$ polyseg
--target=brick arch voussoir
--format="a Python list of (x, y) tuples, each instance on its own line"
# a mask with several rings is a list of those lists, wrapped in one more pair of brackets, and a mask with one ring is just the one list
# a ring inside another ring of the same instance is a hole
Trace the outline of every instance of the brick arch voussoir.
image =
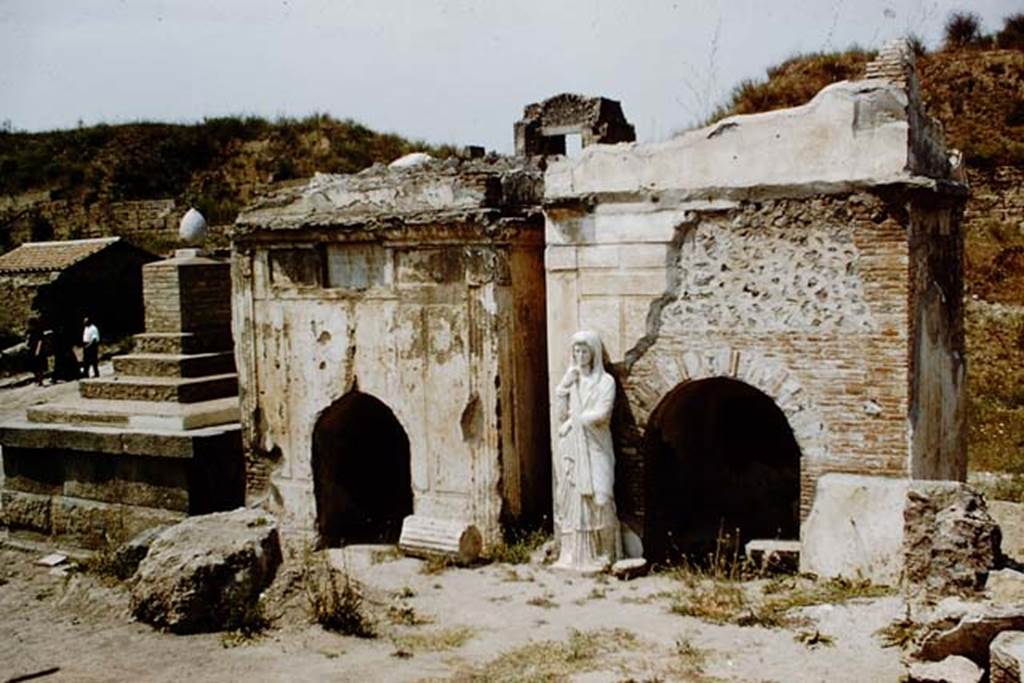
[(804, 457), (810, 460), (818, 460), (827, 456), (827, 443), (825, 422), (796, 377), (780, 363), (751, 352), (727, 348), (721, 348), (708, 351), (687, 351), (677, 354), (652, 350), (635, 365), (625, 385), (626, 394), (639, 424), (646, 425), (654, 410), (667, 393), (681, 383), (719, 377), (732, 378), (753, 386), (771, 398), (785, 415)]

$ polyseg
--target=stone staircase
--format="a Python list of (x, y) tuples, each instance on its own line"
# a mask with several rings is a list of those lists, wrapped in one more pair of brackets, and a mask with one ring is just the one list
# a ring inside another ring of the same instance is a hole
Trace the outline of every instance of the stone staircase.
[(244, 503), (244, 465), (241, 454), (237, 377), (230, 333), (230, 281), (227, 263), (214, 261), (189, 250), (178, 252), (174, 258), (147, 265), (143, 270), (147, 332), (135, 336), (135, 351), (113, 358), (114, 375), (79, 381), (79, 399), (31, 406), (23, 419), (0, 424), (0, 442), (3, 446), (4, 487), (0, 494), (0, 519), (9, 529), (60, 536), (84, 546), (97, 546), (109, 538), (131, 535), (147, 527), (178, 520), (185, 515), (227, 509)]

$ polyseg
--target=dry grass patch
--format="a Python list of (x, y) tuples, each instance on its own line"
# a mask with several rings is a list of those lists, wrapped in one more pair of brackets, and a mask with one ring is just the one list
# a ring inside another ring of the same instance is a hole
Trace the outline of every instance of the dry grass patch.
[(453, 650), (462, 646), (474, 636), (474, 630), (465, 626), (459, 626), (421, 633), (407, 634), (393, 636), (392, 640), (398, 652), (412, 653), (419, 652), (436, 652)]
[(466, 683), (549, 683), (567, 680), (573, 674), (610, 668), (608, 656), (620, 651), (636, 649), (638, 642), (636, 635), (624, 629), (617, 628), (589, 631), (572, 630), (567, 641), (544, 641), (531, 643), (504, 653), (487, 663), (457, 672), (451, 680)]
[(806, 620), (792, 614), (794, 610), (819, 604), (840, 604), (856, 598), (872, 598), (891, 594), (891, 589), (872, 585), (868, 582), (839, 579), (817, 582), (791, 577), (774, 580), (765, 584), (758, 597), (750, 584), (708, 579), (692, 583), (674, 596), (670, 609), (674, 613), (718, 624), (732, 623), (741, 626), (761, 626), (767, 628), (790, 628), (805, 624)]

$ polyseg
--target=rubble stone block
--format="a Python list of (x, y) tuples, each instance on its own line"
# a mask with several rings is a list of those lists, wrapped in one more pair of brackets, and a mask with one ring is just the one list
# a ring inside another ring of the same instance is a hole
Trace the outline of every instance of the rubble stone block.
[(1024, 632), (1018, 631), (1003, 631), (993, 640), (990, 646), (990, 655), (989, 678), (990, 683), (1021, 683), (1024, 667)]
[(905, 683), (978, 683), (983, 679), (984, 671), (972, 661), (964, 657), (956, 656), (950, 656), (939, 662), (914, 662), (910, 664)]
[(988, 579), (985, 585), (985, 589), (993, 603), (1003, 605), (1024, 604), (1024, 573), (1011, 569), (992, 570), (988, 575)]
[(936, 610), (936, 617), (925, 626), (914, 650), (911, 654), (914, 658), (925, 661), (938, 661), (952, 655), (964, 656), (981, 666), (987, 666), (990, 646), (998, 634), (1010, 630), (1024, 630), (1024, 604), (1012, 607), (987, 605), (982, 603), (960, 603), (951, 610), (941, 609), (947, 601), (943, 601)]
[(987, 503), (989, 512), (998, 524), (1002, 533), (1001, 544), (1002, 553), (1018, 561), (1024, 561), (1024, 504), (998, 500), (989, 500)]
[(984, 498), (979, 492), (960, 482), (915, 481), (908, 492), (904, 514), (904, 538), (903, 547), (905, 567), (904, 587), (908, 594), (929, 597), (974, 594), (983, 589), (989, 571), (994, 567), (1000, 555), (1000, 529), (988, 512)]
[(133, 615), (141, 621), (179, 633), (214, 631), (233, 627), (256, 601), (262, 590), (271, 583), (282, 558), (276, 521), (266, 512), (241, 508), (233, 511), (192, 517), (163, 531), (153, 542), (148, 553), (139, 566), (131, 587), (131, 606)]
[(973, 596), (982, 590), (989, 571), (994, 568), (1000, 556), (998, 526), (988, 513), (983, 496), (962, 482), (893, 479), (843, 474), (826, 474), (819, 479), (814, 504), (802, 530), (800, 570), (826, 577), (864, 578), (878, 584), (901, 585), (908, 597), (934, 599), (952, 595)]
[(419, 515), (409, 515), (404, 520), (398, 547), (408, 555), (419, 557), (444, 556), (450, 557), (461, 563), (469, 563), (478, 558), (482, 549), (482, 536), (475, 526), (458, 521), (438, 519)]

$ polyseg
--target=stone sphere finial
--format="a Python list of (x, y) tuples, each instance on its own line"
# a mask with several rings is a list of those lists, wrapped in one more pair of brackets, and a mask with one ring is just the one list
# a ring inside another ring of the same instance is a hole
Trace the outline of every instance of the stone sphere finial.
[(208, 229), (206, 220), (202, 214), (194, 208), (189, 208), (182, 218), (179, 225), (179, 236), (182, 241), (192, 244), (197, 244), (203, 241), (207, 235)]

